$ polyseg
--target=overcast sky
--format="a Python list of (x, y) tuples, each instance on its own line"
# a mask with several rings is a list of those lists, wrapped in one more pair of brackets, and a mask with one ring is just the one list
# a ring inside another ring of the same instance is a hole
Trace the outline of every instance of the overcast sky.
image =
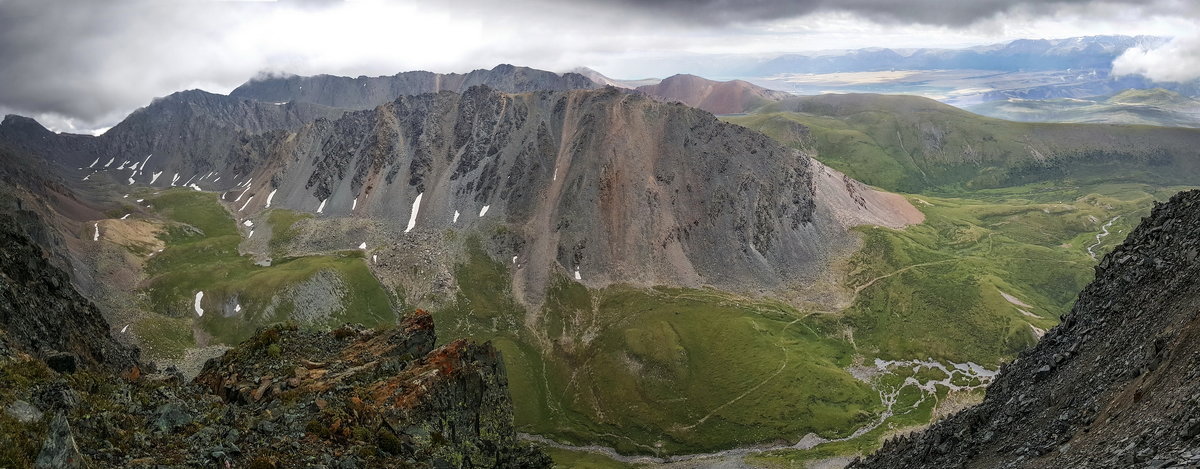
[(321, 0), (263, 1), (136, 0), (0, 0), (0, 113), (31, 115), (57, 131), (85, 131), (110, 126), (154, 97), (193, 87), (223, 93), (261, 72), (285, 72), (302, 74), (385, 75), (416, 69), (455, 73), (507, 63), (559, 71), (585, 65), (617, 78), (663, 76), (712, 55), (772, 56), (781, 53), (869, 47), (960, 47), (1023, 38), (1055, 38), (1103, 34), (1142, 34), (1177, 37), (1156, 51), (1131, 50), (1117, 61), (1117, 73), (1140, 73), (1162, 81), (1200, 78), (1200, 2), (1190, 0), (616, 0), (552, 1), (548, 0), (334, 1)]

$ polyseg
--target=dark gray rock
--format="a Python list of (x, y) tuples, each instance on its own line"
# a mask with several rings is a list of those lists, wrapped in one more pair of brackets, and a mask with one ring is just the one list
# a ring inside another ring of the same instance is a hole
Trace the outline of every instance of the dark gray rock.
[(75, 373), (78, 367), (78, 360), (74, 354), (62, 352), (55, 352), (45, 358), (46, 365), (52, 369), (60, 373)]

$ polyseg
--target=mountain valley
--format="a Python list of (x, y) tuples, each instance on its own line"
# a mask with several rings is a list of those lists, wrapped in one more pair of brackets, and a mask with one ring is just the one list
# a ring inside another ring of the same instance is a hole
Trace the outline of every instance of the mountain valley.
[[(47, 253), (45, 270), (62, 269), (122, 347), (137, 345), (147, 372), (153, 360), (180, 398), (197, 421), (188, 432), (219, 424), (246, 433), (261, 423), (245, 409), (223, 421), (198, 409), (207, 393), (258, 406), (285, 405), (289, 428), (329, 445), (302, 455), (316, 459), (345, 442), (364, 465), (396, 453), (394, 436), (415, 459), (513, 461), (539, 468), (545, 450), (561, 467), (700, 467), (711, 462), (780, 468), (817, 461), (842, 462), (885, 448), (864, 467), (922, 467), (926, 462), (887, 455), (899, 445), (937, 445), (928, 437), (896, 437), (933, 424), (933, 434), (995, 407), (991, 390), (1049, 347), (1069, 347), (1055, 327), (1080, 315), (1076, 293), (1118, 275), (1107, 255), (1163, 200), (1200, 182), (1199, 130), (1173, 127), (1012, 122), (980, 116), (924, 98), (870, 94), (794, 96), (738, 81), (720, 82), (680, 74), (649, 85), (615, 87), (584, 76), (503, 65), (465, 74), (402, 73), (387, 77), (261, 76), (225, 95), (190, 90), (159, 98), (98, 137), (53, 133), (31, 119), (8, 115), (0, 126), (0, 201), (18, 216), (6, 223)], [(482, 386), (485, 405), (452, 407), (450, 419), (420, 413), (429, 427), (482, 418), (492, 425), (454, 441), (466, 454), (432, 442), (429, 430), (393, 427), (399, 411), (379, 398), (368, 412), (352, 406), (312, 413), (329, 385), (301, 368), (345, 376), (354, 388), (335, 391), (339, 403), (380, 391), (414, 406), (405, 391), (438, 366), (469, 374), (442, 373), (445, 395), (431, 393), (428, 410)], [(372, 360), (379, 344), (414, 340), (420, 347)], [(237, 447), (280, 464), (299, 462), (240, 441)], [(11, 363), (35, 363), (39, 347), (19, 343)], [(344, 435), (329, 431), (338, 411), (354, 416)], [(160, 437), (157, 444), (208, 452), (195, 443)], [(98, 445), (97, 427), (84, 425), (74, 438)], [(26, 384), (37, 389), (56, 375), (37, 369)], [(136, 378), (104, 392), (143, 392)], [(128, 462), (146, 455), (125, 451), (106, 460)], [(272, 391), (282, 371), (299, 381)], [(171, 455), (176, 464), (200, 464), (180, 453)], [(73, 345), (53, 347), (88, 357)]]

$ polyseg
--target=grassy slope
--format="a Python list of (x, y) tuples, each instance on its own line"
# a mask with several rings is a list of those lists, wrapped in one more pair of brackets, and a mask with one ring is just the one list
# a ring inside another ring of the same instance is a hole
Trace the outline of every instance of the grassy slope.
[(593, 292), (565, 278), (560, 278), (550, 292), (538, 335), (521, 326), (525, 313), (511, 302), (507, 286), (510, 280), (503, 264), (487, 258), (477, 244), (469, 242), (470, 260), (457, 268), (459, 280), (475, 287), (461, 296), (455, 310), (436, 313), (442, 337), (467, 335), (495, 341), (505, 357), (521, 429), (580, 444), (599, 441), (630, 453), (709, 451), (813, 432), (830, 437), (846, 435), (880, 411), (878, 397), (867, 385), (852, 378), (843, 368), (851, 364), (850, 345), (817, 335), (807, 323), (806, 314), (781, 304), (744, 300), (717, 292), (674, 289), (641, 290), (617, 286)]
[(1200, 154), (1194, 144), (1200, 137), (1200, 130), (1138, 126), (1020, 123), (983, 117), (922, 98), (899, 96), (847, 95), (797, 98), (765, 108), (763, 113), (746, 116), (728, 117), (723, 119), (758, 130), (791, 146), (807, 149), (823, 162), (869, 184), (900, 192), (947, 192), (1012, 186), (1047, 181), (1069, 180), (1078, 185), (1115, 182), (1137, 182), (1153, 184), (1189, 184), (1200, 178)]
[[(367, 324), (391, 323), (395, 320), (388, 295), (368, 269), (357, 250), (328, 255), (278, 259), (269, 267), (255, 265), (251, 259), (238, 253), (241, 236), (232, 217), (219, 205), (214, 194), (175, 189), (154, 197), (149, 202), (171, 223), (164, 239), (168, 247), (148, 261), (146, 291), (150, 309), (158, 314), (143, 319), (137, 327), (150, 355), (176, 358), (187, 348), (195, 345), (191, 326), (195, 325), (220, 343), (233, 344), (244, 340), (257, 328), (270, 323), (286, 320), (294, 305), (282, 292), (322, 271), (332, 271), (342, 280), (344, 312), (329, 320), (330, 325), (352, 322)], [(277, 233), (287, 233), (287, 227), (298, 218), (285, 215), (271, 217)], [(243, 312), (226, 318), (222, 312), (226, 301), (235, 297)], [(202, 318), (194, 314), (194, 297), (199, 290), (205, 293), (201, 304), (206, 313)], [(263, 313), (274, 302), (275, 315), (268, 317)]]

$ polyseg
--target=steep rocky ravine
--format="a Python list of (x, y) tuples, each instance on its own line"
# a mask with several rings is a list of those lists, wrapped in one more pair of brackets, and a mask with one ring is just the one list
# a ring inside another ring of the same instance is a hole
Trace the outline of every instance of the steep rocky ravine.
[(1200, 463), (1200, 306), (1200, 191), (1189, 191), (1157, 206), (1123, 244), (1102, 259), (1093, 282), (1082, 291), (1072, 311), (1034, 347), (1002, 370), (982, 404), (944, 419), (925, 431), (889, 440), (882, 449), (851, 467), (895, 469), (941, 467), (987, 468), (1008, 467), (1194, 467)]

